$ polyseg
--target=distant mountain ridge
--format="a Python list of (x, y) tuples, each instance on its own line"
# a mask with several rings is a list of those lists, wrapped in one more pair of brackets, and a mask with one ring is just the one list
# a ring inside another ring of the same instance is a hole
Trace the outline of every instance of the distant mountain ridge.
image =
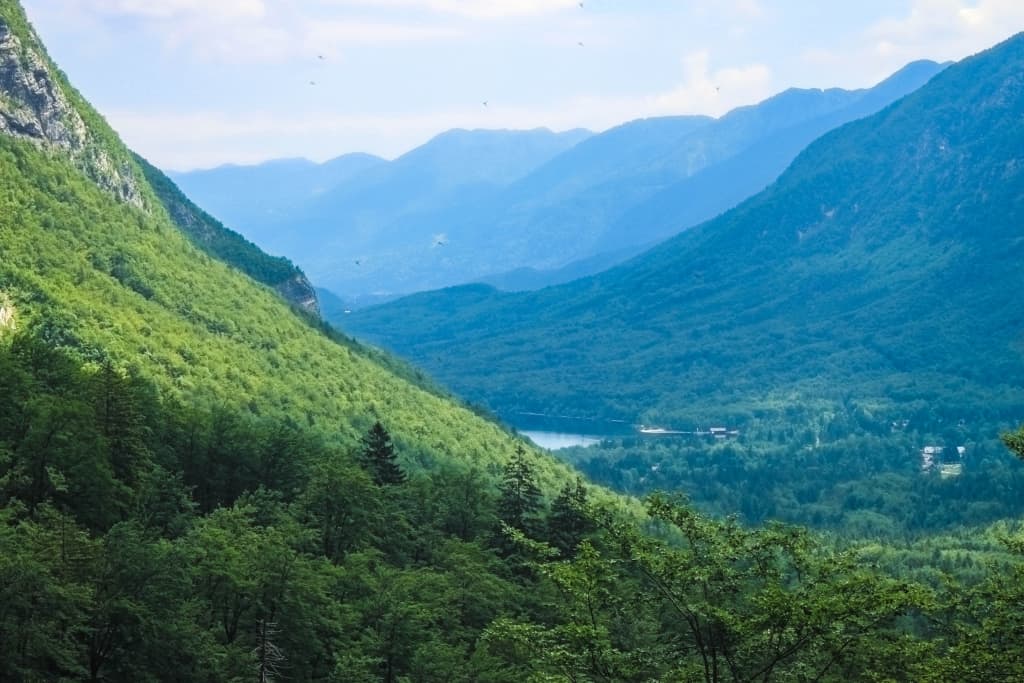
[[(588, 141), (531, 175), (512, 190), (529, 199), (498, 210), (495, 230), (529, 234), (529, 242), (548, 258), (528, 264), (542, 268), (559, 268), (570, 262), (609, 252), (652, 244), (719, 214), (769, 185), (805, 146), (824, 133), (844, 123), (872, 113), (923, 85), (944, 67), (933, 62), (923, 61), (911, 64), (871, 89), (851, 91), (834, 88), (826, 90), (790, 89), (760, 103), (736, 109), (717, 119), (698, 118), (691, 129), (680, 131), (647, 148), (651, 155), (615, 159), (609, 165), (615, 172), (585, 186), (565, 203), (572, 209), (566, 212), (552, 177), (552, 166), (570, 167), (565, 160), (599, 144), (605, 136), (621, 137), (642, 125), (649, 131), (654, 120), (630, 123)], [(508, 215), (521, 223), (517, 227), (505, 223)], [(680, 194), (679, 188), (692, 184), (694, 190)], [(675, 199), (672, 203), (663, 200), (667, 195)], [(534, 183), (532, 191), (521, 188)], [(519, 218), (525, 210), (530, 219)]]
[(943, 67), (931, 62), (918, 62), (868, 90), (788, 90), (757, 105), (740, 108), (718, 119), (701, 116), (677, 116), (635, 120), (594, 136), (581, 130), (557, 135), (546, 131), (449, 131), (392, 162), (371, 161), (326, 192), (315, 194), (283, 179), (278, 185), (296, 190), (287, 200), (264, 188), (265, 177), (298, 178), (309, 170), (293, 161), (267, 166), (172, 175), (192, 198), (224, 218), (228, 224), (271, 251), (289, 256), (305, 268), (320, 287), (333, 291), (350, 307), (415, 291), (473, 281), (489, 281), (513, 288), (531, 288), (565, 281), (611, 265), (664, 238), (721, 213), (769, 184), (811, 140), (840, 124), (871, 113), (922, 85)]
[(222, 218), (237, 230), (243, 229), (249, 239), (260, 241), (267, 236), (259, 231), (260, 226), (276, 220), (317, 196), (378, 165), (387, 163), (384, 159), (368, 154), (355, 153), (344, 155), (320, 164), (304, 159), (281, 159), (250, 166), (226, 165), (210, 169), (185, 172), (168, 171), (167, 175), (196, 203), (212, 214)]
[(520, 411), (689, 424), (711, 419), (752, 424), (798, 412), (812, 422), (855, 401), (879, 430), (908, 413), (937, 428), (945, 421), (1008, 420), (1024, 411), (1019, 389), (1024, 380), (1019, 322), (1024, 319), (1021, 224), (1024, 217), (1024, 78), (1024, 37), (1019, 37), (948, 68), (921, 89), (872, 116), (835, 129), (808, 147), (772, 186), (731, 211), (603, 274), (537, 292), (511, 295), (478, 286), (423, 293), (349, 316), (346, 328), (407, 356), (463, 395), (505, 415)]
[(211, 170), (169, 174), (190, 197), (263, 246), (279, 253), (295, 254), (294, 244), (305, 244), (313, 253), (321, 253), (327, 245), (315, 240), (341, 240), (338, 258), (348, 263), (358, 240), (352, 231), (358, 232), (365, 225), (384, 224), (405, 213), (442, 204), (455, 191), (476, 193), (512, 182), (539, 164), (591, 134), (581, 130), (555, 133), (545, 130), (524, 131), (456, 130), (444, 133), (392, 161), (364, 154), (347, 154), (319, 165), (305, 160), (277, 160), (254, 166), (226, 166)]

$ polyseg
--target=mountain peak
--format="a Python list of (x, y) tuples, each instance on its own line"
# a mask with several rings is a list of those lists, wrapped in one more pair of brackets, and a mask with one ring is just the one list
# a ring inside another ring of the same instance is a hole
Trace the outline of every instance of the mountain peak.
[(593, 135), (591, 131), (582, 128), (578, 128), (558, 133), (544, 126), (531, 129), (453, 128), (437, 134), (425, 143), (403, 154), (399, 159), (422, 156), (452, 149), (480, 148), (485, 150), (496, 145), (504, 145), (514, 140), (526, 145), (539, 146), (555, 145), (559, 148), (569, 147)]

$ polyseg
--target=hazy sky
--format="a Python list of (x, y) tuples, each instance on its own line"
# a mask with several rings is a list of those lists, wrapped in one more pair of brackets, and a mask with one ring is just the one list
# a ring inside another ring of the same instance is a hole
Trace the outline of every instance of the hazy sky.
[(134, 149), (164, 168), (181, 169), (300, 156), (320, 160), (359, 150), (392, 158), (448, 128), (605, 128), (643, 116), (698, 113), (716, 115), (791, 87), (868, 87), (914, 59), (956, 60), (985, 48), (1024, 28), (1024, 0), (583, 0), (498, 0), (23, 0), (26, 10), (58, 64)]

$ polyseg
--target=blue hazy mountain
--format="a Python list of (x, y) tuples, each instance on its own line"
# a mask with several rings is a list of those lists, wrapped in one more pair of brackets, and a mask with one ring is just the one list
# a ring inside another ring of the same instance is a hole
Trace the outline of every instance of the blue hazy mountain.
[(348, 316), (346, 328), (403, 354), (470, 399), (507, 415), (520, 411), (693, 424), (700, 420), (812, 424), (855, 399), (872, 429), (888, 430), (889, 421), (910, 416), (933, 426), (982, 419), (993, 425), (1021, 412), (1022, 354), (1024, 182), (1024, 37), (1019, 37), (945, 70), (918, 91), (870, 117), (843, 126), (812, 143), (771, 187), (716, 219), (681, 234), (626, 263), (601, 274), (537, 292), (504, 294), (482, 284), (423, 293)]
[(234, 228), (243, 231), (248, 238), (262, 243), (265, 237), (264, 226), (275, 224), (296, 208), (365, 171), (385, 163), (383, 159), (367, 154), (355, 153), (341, 156), (321, 164), (304, 159), (281, 159), (250, 166), (226, 165), (211, 169), (186, 172), (167, 172), (168, 176), (196, 203)]
[[(394, 240), (413, 239), (388, 228), (410, 214), (435, 213), (456, 206), (461, 211), (492, 195), (592, 134), (582, 129), (556, 133), (543, 129), (524, 131), (459, 129), (444, 133), (392, 161), (361, 154), (345, 155), (321, 165), (304, 160), (280, 160), (249, 167), (227, 166), (205, 171), (169, 174), (194, 201), (220, 216), (222, 220), (262, 246), (277, 253), (292, 254), (317, 268), (316, 280), (331, 285), (333, 271), (353, 266), (358, 259), (364, 267), (356, 273), (368, 272), (385, 262), (383, 255)], [(433, 247), (444, 227), (431, 222), (421, 240)]]
[[(628, 255), (651, 244), (715, 216), (768, 186), (792, 161), (800, 151), (820, 135), (847, 122), (867, 116), (920, 87), (944, 67), (925, 61), (911, 64), (871, 89), (850, 91), (839, 89), (790, 89), (759, 104), (737, 109), (716, 120), (698, 119), (683, 134), (663, 132), (655, 124), (674, 121), (657, 119), (629, 124), (592, 139), (565, 154), (517, 184), (507, 193), (506, 204), (494, 212), (494, 232), (521, 235), (531, 254), (524, 264), (538, 269), (559, 268), (574, 261), (617, 251)], [(608, 148), (640, 133), (645, 135), (644, 154), (616, 155)], [(586, 168), (595, 162), (586, 148), (598, 149), (611, 158), (608, 173), (594, 174)], [(652, 133), (662, 132), (661, 144), (651, 141)]]
[[(912, 64), (870, 90), (788, 90), (757, 105), (737, 109), (718, 119), (700, 116), (661, 117), (630, 122), (594, 136), (585, 131), (450, 131), (393, 161), (339, 158), (367, 165), (324, 192), (306, 192), (306, 201), (291, 201), (297, 194), (289, 188), (287, 202), (270, 190), (251, 207), (233, 208), (231, 204), (246, 201), (245, 181), (212, 189), (230, 195), (217, 201), (206, 200), (227, 223), (273, 253), (284, 254), (302, 266), (318, 286), (329, 289), (353, 306), (394, 298), (406, 293), (480, 280), (519, 290), (562, 282), (609, 267), (660, 240), (726, 210), (769, 184), (809, 142), (828, 130), (874, 112), (925, 83), (943, 67), (927, 61)], [(205, 182), (203, 174), (190, 174), (178, 183), (204, 206), (204, 195), (191, 184)], [(272, 165), (298, 178), (309, 169), (307, 163), (293, 161)]]
[[(807, 144), (834, 127), (872, 113), (924, 84), (943, 67), (929, 61), (913, 64), (873, 88), (864, 90), (789, 90), (760, 104), (735, 110), (717, 120), (706, 117), (666, 117), (633, 121), (582, 141), (500, 191), (490, 187), (461, 191), (453, 202), (414, 206), (387, 225), (371, 218), (367, 206), (374, 198), (363, 198), (361, 221), (353, 220), (352, 204), (335, 204), (334, 214), (349, 222), (336, 224), (335, 240), (274, 245), (276, 249), (298, 260), (319, 284), (351, 300), (370, 293), (389, 296), (472, 281), (486, 281), (517, 289), (563, 282), (613, 264), (666, 237), (721, 213), (769, 184)], [(682, 183), (691, 183), (691, 192), (673, 204), (665, 201), (666, 194)], [(444, 235), (444, 248), (434, 247), (435, 235)], [(386, 197), (404, 201), (402, 193), (394, 193)]]
[[(280, 246), (311, 260), (322, 259), (317, 271), (323, 275), (330, 271), (333, 259), (348, 261), (361, 255), (369, 269), (378, 258), (378, 250), (386, 250), (392, 243), (413, 237), (400, 229), (405, 216), (444, 212), (454, 205), (461, 210), (493, 195), (551, 158), (589, 136), (590, 132), (581, 129), (558, 134), (545, 129), (522, 131), (458, 129), (446, 132), (391, 162), (370, 170), (316, 198), (281, 225)], [(434, 234), (445, 232), (443, 223), (428, 224), (424, 237), (429, 245)]]

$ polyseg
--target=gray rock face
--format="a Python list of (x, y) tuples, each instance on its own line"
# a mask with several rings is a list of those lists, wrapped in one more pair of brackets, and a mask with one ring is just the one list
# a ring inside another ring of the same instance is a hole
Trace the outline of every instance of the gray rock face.
[(14, 307), (6, 295), (0, 292), (0, 332), (6, 329), (15, 329)]
[(298, 273), (292, 278), (277, 285), (276, 289), (283, 298), (304, 310), (320, 316), (318, 299), (314, 288), (304, 274)]
[(40, 146), (58, 150), (66, 154), (96, 183), (122, 201), (142, 208), (143, 202), (137, 181), (129, 162), (116, 162), (94, 137), (83, 119), (53, 76), (49, 62), (38, 48), (19, 38), (0, 17), (0, 133), (32, 141)]

